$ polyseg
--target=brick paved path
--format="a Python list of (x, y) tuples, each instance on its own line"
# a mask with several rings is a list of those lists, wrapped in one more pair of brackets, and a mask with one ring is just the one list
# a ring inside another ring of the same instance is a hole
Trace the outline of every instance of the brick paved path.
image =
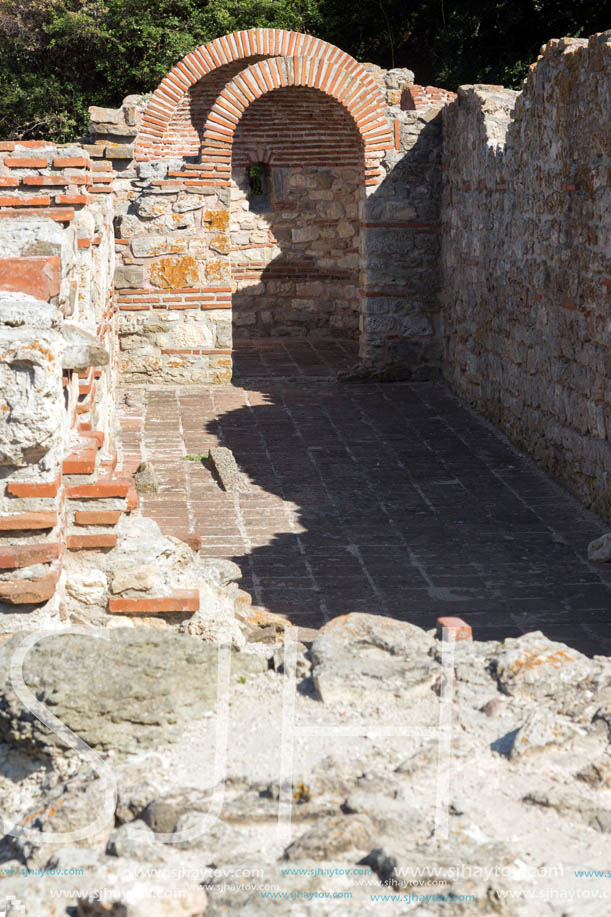
[[(606, 528), (439, 384), (349, 385), (286, 382), (262, 377), (242, 387), (128, 389), (122, 420), (125, 467), (133, 468), (143, 456), (153, 461), (162, 482), (161, 493), (142, 499), (142, 512), (157, 520), (167, 535), (192, 531), (202, 535), (204, 553), (233, 558), (243, 568), (244, 584), (256, 603), (290, 616), (299, 625), (316, 628), (333, 616), (357, 610), (387, 614), (430, 628), (441, 613), (467, 617), (479, 639), (501, 638), (537, 628), (588, 653), (611, 653), (611, 565), (589, 565), (585, 558), (586, 543)], [(231, 495), (221, 491), (202, 462), (185, 460), (184, 455), (206, 454), (211, 444), (228, 445), (254, 485), (252, 494)]]

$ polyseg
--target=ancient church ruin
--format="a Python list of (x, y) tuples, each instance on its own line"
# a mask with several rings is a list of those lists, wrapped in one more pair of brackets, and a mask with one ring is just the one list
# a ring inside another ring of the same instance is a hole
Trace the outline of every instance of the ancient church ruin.
[[(411, 71), (358, 63), (339, 49), (311, 36), (260, 28), (226, 36), (194, 50), (170, 71), (150, 98), (129, 95), (118, 109), (92, 108), (89, 140), (60, 145), (44, 141), (0, 142), (0, 372), (2, 381), (0, 601), (6, 614), (16, 607), (39, 609), (46, 620), (63, 616), (65, 552), (108, 550), (116, 544), (116, 525), (138, 504), (134, 484), (116, 452), (116, 383), (210, 384), (230, 382), (235, 341), (303, 337), (321, 346), (330, 339), (348, 342), (362, 376), (421, 381), (441, 376), (588, 505), (607, 518), (611, 515), (611, 357), (609, 307), (609, 138), (611, 33), (548, 42), (519, 94), (496, 86), (464, 86), (455, 94), (414, 84)], [(177, 591), (154, 598), (160, 611), (195, 610), (198, 596)], [(114, 599), (109, 610), (124, 610), (129, 598)]]

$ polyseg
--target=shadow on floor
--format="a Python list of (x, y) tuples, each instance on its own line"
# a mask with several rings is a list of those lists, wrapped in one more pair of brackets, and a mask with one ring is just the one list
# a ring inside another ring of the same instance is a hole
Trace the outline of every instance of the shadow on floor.
[[(216, 418), (203, 421), (207, 441), (217, 440), (230, 449), (255, 486), (253, 494), (223, 495), (223, 518), (232, 517), (246, 550), (229, 554), (243, 568), (243, 584), (257, 602), (305, 627), (318, 627), (334, 616), (356, 611), (389, 615), (430, 629), (439, 615), (458, 615), (470, 621), (477, 639), (500, 639), (537, 629), (588, 654), (611, 653), (611, 571), (608, 565), (589, 565), (585, 557), (587, 542), (605, 530), (602, 522), (569, 496), (440, 384), (349, 385), (325, 384), (298, 385), (262, 378), (247, 389), (229, 388), (214, 394)], [(201, 526), (211, 517), (202, 513)]]

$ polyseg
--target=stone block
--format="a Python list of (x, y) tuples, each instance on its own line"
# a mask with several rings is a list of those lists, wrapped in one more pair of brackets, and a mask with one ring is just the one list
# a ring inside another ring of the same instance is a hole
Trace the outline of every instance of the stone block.
[(131, 244), (132, 251), (135, 257), (140, 258), (150, 258), (163, 255), (185, 252), (187, 249), (187, 240), (181, 237), (151, 234), (137, 237), (132, 239)]
[(135, 264), (133, 265), (120, 265), (116, 267), (114, 278), (114, 284), (116, 289), (134, 288), (139, 289), (143, 287), (144, 281), (144, 266)]
[(151, 283), (155, 286), (164, 289), (177, 289), (197, 286), (199, 279), (197, 260), (189, 255), (178, 258), (166, 258), (153, 262), (150, 269)]

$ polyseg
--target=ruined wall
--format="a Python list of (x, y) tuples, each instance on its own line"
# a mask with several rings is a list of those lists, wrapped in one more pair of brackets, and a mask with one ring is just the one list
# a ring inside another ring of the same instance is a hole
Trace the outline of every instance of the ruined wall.
[(0, 436), (0, 609), (5, 627), (17, 626), (30, 611), (29, 625), (61, 616), (64, 605), (63, 559), (66, 549), (104, 549), (116, 542), (113, 530), (122, 512), (127, 511), (132, 484), (126, 480), (117, 481), (113, 474), (117, 462), (114, 433), (117, 339), (111, 288), (114, 269), (113, 208), (103, 183), (94, 181), (98, 173), (82, 146), (59, 146), (38, 142), (34, 144), (5, 144), (0, 169), (0, 184), (11, 191), (0, 199), (0, 370), (2, 388)]
[(608, 385), (611, 371), (609, 240), (608, 218), (611, 207), (609, 141), (611, 134), (611, 53), (610, 32), (586, 40), (552, 40), (531, 70), (521, 95), (496, 87), (461, 87), (458, 101), (444, 110), (443, 295), (445, 373), (451, 384), (579, 497), (602, 513), (611, 516), (611, 391)]
[[(344, 108), (319, 92), (303, 87), (269, 93), (251, 105), (242, 118), (235, 135), (232, 161), (231, 244), (232, 278), (235, 286), (232, 301), (234, 337), (298, 336), (358, 338), (360, 305), (359, 282), (359, 205), (364, 194), (363, 153), (360, 135)], [(263, 195), (255, 195), (249, 185), (248, 166), (260, 162), (265, 166)]]
[[(336, 48), (317, 39), (276, 30), (251, 30), (219, 39), (193, 52), (168, 74), (141, 113), (132, 162), (122, 176), (132, 183), (116, 195), (119, 264), (116, 281), (120, 320), (122, 373), (133, 381), (220, 382), (230, 379), (233, 337), (275, 336), (342, 337), (359, 341), (361, 361), (368, 366), (390, 361), (403, 363), (405, 375), (438, 373), (436, 309), (440, 133), (429, 112), (405, 113), (401, 107), (406, 87), (414, 81), (412, 72), (361, 65)], [(253, 201), (247, 178), (248, 166), (262, 162), (269, 168), (268, 201)], [(407, 186), (390, 174), (408, 152)], [(396, 346), (407, 334), (411, 346)]]

